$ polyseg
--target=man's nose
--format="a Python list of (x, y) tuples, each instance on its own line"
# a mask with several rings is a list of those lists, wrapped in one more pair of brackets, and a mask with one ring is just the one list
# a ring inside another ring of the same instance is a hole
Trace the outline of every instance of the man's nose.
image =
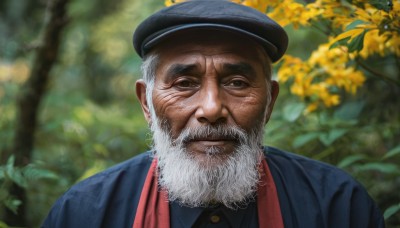
[(227, 110), (223, 95), (220, 90), (218, 83), (209, 83), (201, 88), (200, 93), (198, 107), (196, 111), (195, 116), (199, 122), (212, 124), (216, 123), (225, 122), (227, 118), (228, 114), (228, 110)]

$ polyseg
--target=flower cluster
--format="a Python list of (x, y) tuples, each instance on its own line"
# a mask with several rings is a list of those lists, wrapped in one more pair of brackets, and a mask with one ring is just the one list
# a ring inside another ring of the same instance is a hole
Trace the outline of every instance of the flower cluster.
[[(380, 1), (387, 5), (378, 6), (369, 4), (364, 1), (353, 1), (351, 4), (345, 1), (316, 0), (315, 2), (307, 4), (301, 4), (293, 0), (276, 0), (268, 3), (268, 8), (263, 9), (269, 16), (284, 26), (291, 24), (295, 29), (300, 26), (317, 28), (326, 34), (328, 42), (320, 45), (317, 50), (313, 51), (309, 58), (305, 60), (288, 55), (284, 57), (278, 72), (278, 80), (291, 83), (291, 92), (305, 100), (308, 104), (307, 112), (313, 111), (320, 107), (330, 107), (340, 104), (340, 91), (354, 94), (363, 84), (365, 80), (364, 74), (357, 65), (359, 59), (365, 59), (375, 55), (382, 56), (393, 54), (400, 57), (400, 1)], [(250, 2), (257, 4), (255, 0)], [(322, 29), (320, 24), (325, 25)], [(242, 1), (248, 5), (247, 1)]]
[(345, 47), (329, 49), (329, 44), (319, 45), (319, 48), (313, 52), (308, 60), (304, 61), (299, 58), (288, 55), (284, 56), (281, 67), (278, 72), (278, 79), (284, 83), (290, 81), (292, 82), (291, 91), (294, 94), (306, 100), (309, 104), (306, 111), (309, 112), (316, 110), (320, 106), (331, 107), (340, 104), (340, 97), (338, 94), (338, 89), (344, 89), (346, 92), (354, 94), (358, 87), (362, 86), (365, 80), (364, 74), (353, 66), (349, 66), (345, 63), (351, 61)]

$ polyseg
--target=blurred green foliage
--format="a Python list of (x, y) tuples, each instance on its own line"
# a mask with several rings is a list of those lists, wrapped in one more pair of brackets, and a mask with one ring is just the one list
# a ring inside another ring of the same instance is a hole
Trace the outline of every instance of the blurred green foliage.
[[(0, 203), (12, 209), (22, 203), (27, 205), (30, 226), (37, 228), (56, 199), (73, 184), (91, 175), (148, 149), (151, 142), (147, 125), (135, 96), (134, 83), (140, 76), (139, 70), (140, 60), (133, 51), (131, 40), (133, 30), (144, 17), (163, 6), (163, 1), (107, 0), (85, 1), (72, 0), (69, 6), (70, 21), (64, 33), (58, 63), (51, 73), (51, 82), (40, 109), (32, 163), (24, 167), (15, 167), (11, 150), (15, 124), (15, 99), (22, 84), (29, 73), (33, 54), (39, 43), (44, 22), (47, 18), (45, 1), (8, 0), (0, 2)], [(389, 228), (400, 225), (400, 99), (400, 88), (370, 76), (363, 88), (355, 95), (343, 94), (344, 102), (338, 107), (304, 115), (305, 104), (290, 94), (289, 85), (283, 85), (271, 119), (266, 128), (265, 144), (274, 146), (333, 164), (345, 169), (364, 184), (385, 214)], [(288, 27), (291, 39), (290, 52), (300, 56), (306, 56), (325, 39), (313, 30), (292, 30)], [(13, 192), (7, 192), (7, 187), (12, 181), (28, 189), (28, 202), (22, 202), (13, 197)], [(379, 69), (379, 61), (385, 61), (384, 57), (370, 60), (371, 66)], [(3, 208), (0, 212), (0, 221), (4, 221)], [(0, 227), (7, 226), (0, 223)]]

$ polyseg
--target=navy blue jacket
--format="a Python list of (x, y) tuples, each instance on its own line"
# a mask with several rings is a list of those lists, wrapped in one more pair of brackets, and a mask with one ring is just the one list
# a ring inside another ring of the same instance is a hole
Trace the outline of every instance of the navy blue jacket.
[[(384, 227), (383, 218), (379, 210), (363, 187), (345, 172), (333, 166), (307, 158), (270, 147), (264, 147), (265, 156), (275, 182), (279, 198), (281, 210), (285, 227), (324, 228), (324, 227), (341, 228), (352, 227), (361, 228)], [(150, 152), (146, 152), (95, 175), (71, 187), (62, 197), (57, 200), (43, 224), (42, 227), (60, 228), (65, 227), (71, 228), (122, 227), (132, 227), (141, 192), (152, 158)]]

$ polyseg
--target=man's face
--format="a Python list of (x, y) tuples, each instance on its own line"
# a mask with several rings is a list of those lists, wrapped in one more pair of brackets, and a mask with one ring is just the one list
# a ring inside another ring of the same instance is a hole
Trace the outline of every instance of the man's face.
[[(154, 86), (152, 94), (152, 100), (157, 118), (163, 120), (164, 125), (170, 133), (173, 140), (177, 139), (185, 129), (195, 128), (201, 126), (215, 126), (222, 125), (239, 127), (248, 133), (259, 126), (266, 123), (277, 94), (277, 85), (274, 81), (270, 86), (267, 77), (270, 67), (266, 54), (260, 46), (249, 39), (230, 33), (214, 31), (211, 35), (202, 31), (185, 34), (178, 34), (170, 38), (157, 47), (158, 61)], [(239, 142), (236, 138), (227, 136), (217, 137), (211, 135), (204, 137), (192, 139), (185, 142), (186, 149), (200, 162), (205, 161), (209, 155), (206, 151), (212, 148), (218, 150), (218, 161), (222, 161), (232, 153)], [(272, 100), (268, 110), (268, 100), (269, 96)]]
[[(253, 197), (259, 181), (258, 167), (263, 156), (261, 148), (264, 125), (267, 121), (278, 92), (277, 82), (270, 83), (267, 78), (270, 68), (268, 59), (262, 48), (252, 41), (236, 34), (215, 31), (208, 33), (201, 31), (193, 31), (175, 35), (155, 48), (158, 57), (155, 70), (150, 67), (145, 67), (146, 71), (155, 71), (154, 85), (146, 85), (142, 79), (136, 83), (136, 91), (146, 118), (151, 125), (154, 144), (154, 153), (158, 160), (159, 184), (162, 188), (167, 190), (169, 199), (191, 207), (206, 206), (211, 202), (218, 202), (230, 208), (237, 208), (247, 204)], [(143, 66), (149, 65), (152, 58), (148, 58)]]

